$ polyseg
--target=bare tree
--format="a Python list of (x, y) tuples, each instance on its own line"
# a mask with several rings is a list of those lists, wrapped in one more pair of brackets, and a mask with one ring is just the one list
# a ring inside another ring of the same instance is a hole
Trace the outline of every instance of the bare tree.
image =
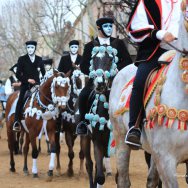
[(40, 34), (43, 38), (47, 45), (53, 52), (57, 54), (62, 55), (66, 43), (66, 39), (70, 37), (67, 37), (73, 33), (73, 28), (71, 22), (68, 21), (70, 16), (70, 18), (79, 16), (74, 12), (81, 12), (81, 10), (85, 5), (84, 1), (64, 0), (39, 0), (41, 1), (36, 1), (36, 3), (40, 8), (41, 11), (37, 12), (36, 13), (34, 18), (30, 13), (29, 9), (26, 6), (25, 9), (29, 17), (34, 22), (35, 28)]
[[(7, 71), (12, 65), (16, 63), (19, 56), (25, 53), (25, 51), (24, 44), (26, 40), (33, 38), (37, 38), (38, 36), (37, 31), (36, 33), (33, 29), (33, 25), (31, 21), (25, 18), (25, 14), (23, 1), (16, 0), (13, 4), (8, 2), (4, 5), (2, 9), (2, 13), (0, 16), (0, 62), (1, 74), (7, 72)], [(1, 71), (4, 70), (6, 71)]]

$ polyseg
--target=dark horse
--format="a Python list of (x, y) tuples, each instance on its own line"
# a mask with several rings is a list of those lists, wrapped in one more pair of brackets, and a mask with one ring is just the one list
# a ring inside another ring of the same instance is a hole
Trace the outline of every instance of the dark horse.
[[(117, 59), (116, 55), (118, 51), (110, 46), (101, 46), (99, 47), (95, 47), (93, 48), (91, 64), (90, 69), (90, 78), (93, 78), (94, 81), (93, 90), (89, 98), (88, 105), (88, 109), (89, 113), (85, 117), (90, 123), (89, 128), (89, 132), (87, 136), (82, 136), (83, 142), (83, 146), (84, 154), (86, 158), (86, 168), (89, 176), (90, 188), (99, 187), (103, 185), (105, 181), (105, 176), (103, 170), (103, 157), (109, 157), (109, 145), (112, 132), (111, 131), (111, 125), (109, 120), (108, 107), (108, 103), (111, 84), (112, 80), (117, 72), (117, 67), (116, 65)], [(94, 155), (96, 164), (95, 177), (93, 180), (93, 163), (91, 157), (91, 139), (94, 146)]]
[[(23, 170), (25, 174), (28, 174), (27, 159), (28, 152), (29, 148), (29, 145), (31, 142), (32, 150), (33, 165), (32, 169), (33, 177), (37, 177), (38, 175), (37, 163), (38, 151), (36, 141), (37, 136), (44, 130), (46, 136), (49, 140), (51, 149), (51, 155), (48, 174), (49, 180), (52, 180), (54, 166), (55, 156), (60, 150), (60, 145), (56, 145), (55, 140), (56, 140), (55, 136), (56, 126), (56, 119), (59, 115), (59, 109), (65, 109), (69, 96), (69, 87), (70, 89), (69, 79), (63, 74), (55, 70), (52, 70), (51, 74), (46, 74), (42, 82), (39, 87), (36, 91), (32, 93), (31, 97), (27, 101), (24, 107), (24, 117), (22, 121), (22, 129), (24, 129), (26, 133), (26, 136), (24, 148), (24, 166)], [(14, 106), (14, 102), (18, 96), (18, 92), (14, 92), (9, 98), (7, 102), (6, 113), (6, 120), (8, 141), (8, 145), (10, 152), (10, 171), (15, 172), (15, 165), (13, 153), (14, 147), (15, 138), (15, 134), (12, 130), (12, 126), (14, 119), (14, 113), (11, 107)]]
[[(76, 126), (78, 123), (79, 118), (78, 105), (78, 97), (81, 91), (85, 86), (88, 80), (88, 76), (84, 75), (80, 70), (77, 69), (72, 72), (72, 77), (71, 75), (70, 82), (71, 88), (70, 97), (67, 103), (65, 111), (62, 114), (62, 124), (63, 130), (65, 133), (65, 139), (68, 149), (68, 153), (69, 161), (68, 168), (67, 172), (68, 176), (73, 176), (74, 173), (73, 168), (74, 151), (73, 150), (75, 140), (77, 136), (75, 133), (76, 131)], [(83, 168), (84, 156), (81, 146), (80, 150), (79, 154), (80, 162), (80, 170), (79, 175), (83, 174)], [(82, 143), (82, 139), (80, 139), (80, 147), (81, 145), (82, 147), (81, 141)]]

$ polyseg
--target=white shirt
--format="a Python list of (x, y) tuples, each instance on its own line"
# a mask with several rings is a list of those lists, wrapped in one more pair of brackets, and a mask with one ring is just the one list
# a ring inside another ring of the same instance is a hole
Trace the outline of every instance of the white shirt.
[[(14, 88), (12, 87), (11, 80), (8, 78), (5, 83), (5, 94), (8, 96), (14, 92)], [(17, 77), (14, 75), (11, 76), (13, 77), (15, 81), (18, 81)]]
[(70, 53), (71, 60), (74, 64), (76, 62), (77, 54), (72, 54)]
[[(161, 0), (162, 6), (162, 21), (161, 19), (162, 24), (162, 28), (156, 33), (156, 37), (161, 41), (164, 36), (166, 32), (168, 32), (172, 33), (177, 39), (178, 35), (179, 27), (179, 23), (181, 12), (181, 0), (172, 0), (173, 2), (173, 12), (172, 9), (172, 5), (171, 0)], [(154, 29), (154, 25), (150, 25), (147, 18), (146, 12), (145, 12), (143, 0), (141, 0), (137, 8), (137, 10), (134, 17), (133, 18), (131, 25), (132, 30), (137, 30), (145, 28), (149, 28)], [(142, 42), (145, 38), (149, 36), (149, 34), (139, 39), (139, 40), (130, 35), (134, 42)], [(171, 47), (165, 43), (161, 42), (160, 47), (161, 45), (161, 48), (169, 50)], [(172, 44), (175, 45), (176, 41), (173, 41)]]
[(105, 45), (103, 44), (110, 45), (110, 37), (106, 38), (103, 38), (98, 36), (99, 41), (100, 45)]
[(29, 57), (32, 63), (34, 63), (35, 59), (35, 55), (31, 56), (29, 54)]

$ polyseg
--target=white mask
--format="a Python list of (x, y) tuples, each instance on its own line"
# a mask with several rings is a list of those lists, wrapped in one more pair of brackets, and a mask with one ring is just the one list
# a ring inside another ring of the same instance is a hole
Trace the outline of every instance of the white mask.
[(26, 48), (29, 56), (30, 55), (31, 56), (35, 54), (36, 46), (34, 45), (27, 45)]
[(79, 46), (77, 45), (72, 45), (69, 47), (70, 49), (71, 54), (75, 55), (76, 53), (77, 55)]
[(111, 23), (104, 23), (102, 26), (102, 28), (105, 34), (109, 37), (112, 35), (113, 29), (113, 24)]
[(52, 66), (48, 64), (46, 65), (45, 66), (45, 71), (49, 71), (52, 67)]

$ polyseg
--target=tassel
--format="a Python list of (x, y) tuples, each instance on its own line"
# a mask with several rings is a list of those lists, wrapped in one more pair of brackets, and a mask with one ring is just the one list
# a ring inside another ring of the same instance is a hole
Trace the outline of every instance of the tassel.
[(162, 126), (164, 119), (165, 114), (166, 116), (167, 106), (163, 104), (162, 104), (160, 105), (159, 105), (157, 109), (158, 111), (158, 125)]
[(166, 114), (168, 118), (166, 123), (166, 127), (169, 128), (171, 128), (176, 118), (177, 118), (178, 112), (176, 108), (170, 108), (167, 110), (167, 114)]
[(178, 125), (178, 129), (181, 131), (187, 130), (186, 122), (180, 121), (179, 121)]
[(164, 116), (159, 115), (158, 118), (158, 125), (162, 126), (162, 125), (164, 121)]
[(167, 119), (167, 121), (165, 125), (167, 128), (172, 128), (173, 122), (174, 124), (175, 119)]
[(179, 110), (178, 115), (179, 122), (178, 125), (178, 129), (181, 130), (187, 130), (186, 122), (188, 121), (188, 110), (186, 110), (182, 109), (184, 110)]

